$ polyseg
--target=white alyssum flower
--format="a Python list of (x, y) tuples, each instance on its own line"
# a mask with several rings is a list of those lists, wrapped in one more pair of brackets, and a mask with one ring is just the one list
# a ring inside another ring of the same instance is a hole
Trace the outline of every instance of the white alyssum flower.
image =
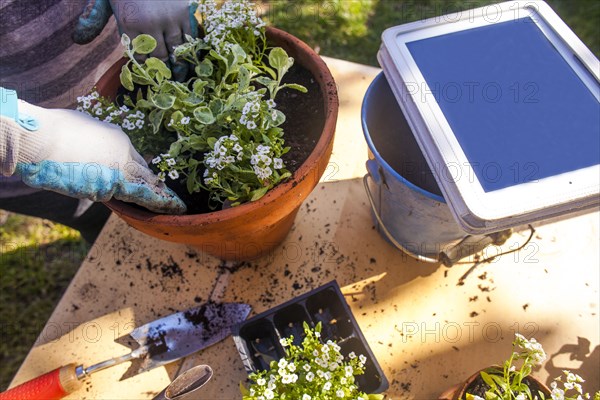
[(274, 392), (270, 389), (268, 388), (264, 391), (264, 395), (267, 400), (270, 400), (274, 398), (275, 396)]
[(296, 374), (288, 374), (282, 376), (282, 383), (287, 384), (291, 384), (295, 383), (298, 379), (298, 375)]
[(345, 371), (345, 375), (346, 377), (350, 377), (353, 376), (354, 370), (353, 372), (353, 367), (349, 365), (348, 365), (344, 367)]
[(177, 170), (171, 170), (170, 172), (169, 170), (168, 176), (173, 180), (177, 179), (179, 178), (179, 174)]

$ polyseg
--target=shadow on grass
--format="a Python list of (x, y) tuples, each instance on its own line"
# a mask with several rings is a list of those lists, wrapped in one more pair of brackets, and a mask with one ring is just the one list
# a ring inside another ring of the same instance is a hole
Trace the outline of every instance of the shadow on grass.
[(61, 238), (50, 243), (39, 245), (32, 245), (2, 240), (0, 244), (0, 391), (6, 388), (35, 341), (88, 251), (89, 246), (80, 238)]

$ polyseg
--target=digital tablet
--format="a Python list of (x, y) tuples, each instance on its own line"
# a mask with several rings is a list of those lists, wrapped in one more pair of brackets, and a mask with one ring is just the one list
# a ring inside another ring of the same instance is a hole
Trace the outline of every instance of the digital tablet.
[(539, 1), (512, 1), (389, 28), (383, 34), (378, 59), (440, 187), (457, 220), (468, 233), (486, 233), (598, 205), (600, 189), (600, 64), (593, 54), (546, 3)]

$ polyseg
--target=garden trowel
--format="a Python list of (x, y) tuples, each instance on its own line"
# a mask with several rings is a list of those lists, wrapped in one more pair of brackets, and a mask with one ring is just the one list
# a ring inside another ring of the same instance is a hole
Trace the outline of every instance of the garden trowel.
[(246, 319), (251, 309), (249, 305), (241, 303), (223, 303), (209, 302), (200, 306), (170, 315), (136, 328), (129, 335), (140, 345), (130, 353), (87, 367), (73, 363), (59, 368), (0, 394), (0, 400), (19, 399), (59, 399), (76, 390), (80, 387), (83, 379), (93, 373), (124, 362), (139, 359), (139, 364), (134, 375), (172, 362), (210, 346), (229, 336), (231, 326)]

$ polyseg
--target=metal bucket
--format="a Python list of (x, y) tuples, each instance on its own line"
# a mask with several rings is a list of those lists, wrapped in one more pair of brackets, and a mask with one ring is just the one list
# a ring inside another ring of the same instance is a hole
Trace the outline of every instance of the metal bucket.
[(369, 149), (369, 159), (366, 164), (368, 171), (364, 178), (365, 188), (371, 204), (373, 220), (379, 232), (390, 242), (398, 248), (409, 255), (427, 262), (443, 262), (439, 254), (444, 254), (468, 236), (455, 221), (404, 115), (391, 90), (384, 74), (380, 73), (370, 85), (363, 100), (361, 117), (363, 130)]

